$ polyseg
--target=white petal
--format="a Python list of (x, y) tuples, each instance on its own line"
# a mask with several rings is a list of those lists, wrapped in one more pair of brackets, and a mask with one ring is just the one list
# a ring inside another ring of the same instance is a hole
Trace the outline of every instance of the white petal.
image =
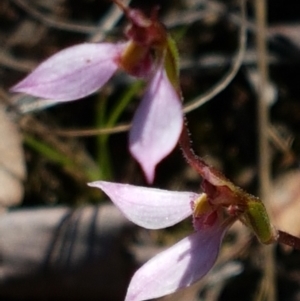
[(164, 69), (160, 67), (153, 78), (134, 116), (130, 133), (130, 149), (131, 153), (140, 164), (144, 172), (149, 183), (153, 183), (156, 165), (172, 151), (176, 145), (180, 136), (183, 124), (183, 117), (181, 101), (177, 93), (168, 78)]
[(78, 99), (87, 96), (103, 86), (110, 78), (118, 68), (117, 59), (126, 44), (115, 44), (105, 43), (97, 44), (87, 43), (74, 46), (61, 51), (51, 57), (38, 66), (35, 70), (19, 83), (10, 90), (25, 93), (39, 97), (53, 99), (59, 101), (68, 101)]
[(212, 228), (204, 229), (185, 238), (170, 248), (151, 259), (135, 273), (130, 283), (125, 301), (141, 301), (160, 297), (175, 292), (181, 288), (189, 286), (201, 278), (211, 269), (217, 258), (222, 240), (227, 227), (216, 224)]
[(89, 183), (89, 186), (100, 188), (106, 193), (115, 204), (124, 214), (128, 219), (140, 226), (150, 229), (158, 229), (171, 226), (179, 222), (192, 214), (190, 202), (196, 199), (200, 195), (190, 192), (179, 192), (162, 190), (158, 189), (135, 186), (131, 185), (99, 181), (97, 182)]

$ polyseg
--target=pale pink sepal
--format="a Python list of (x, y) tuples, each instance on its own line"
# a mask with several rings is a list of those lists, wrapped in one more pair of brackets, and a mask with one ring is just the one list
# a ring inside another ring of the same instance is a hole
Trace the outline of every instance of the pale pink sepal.
[(220, 249), (220, 245), (227, 227), (217, 224), (212, 227), (195, 233), (185, 238), (170, 248), (154, 257), (141, 267), (134, 275), (130, 283), (125, 301), (141, 301), (160, 297), (174, 292), (184, 287), (187, 287), (203, 277), (212, 267), (215, 262)]
[(61, 51), (48, 59), (41, 64), (31, 73), (24, 79), (12, 88), (11, 90), (15, 92), (23, 92), (37, 97), (53, 99), (59, 101), (68, 101), (82, 98), (94, 92), (105, 84), (111, 77), (118, 68), (117, 60), (125, 44), (119, 44), (103, 43), (99, 44), (87, 43), (74, 46)]
[(122, 184), (100, 181), (87, 184), (90, 186), (99, 188), (105, 192), (114, 203), (123, 213), (128, 219), (136, 224), (149, 229), (158, 229), (171, 226), (181, 221), (192, 214), (190, 202), (194, 200), (200, 195), (190, 192), (179, 192), (162, 190), (158, 189), (135, 186), (127, 184)]
[(164, 69), (159, 67), (150, 84), (134, 116), (130, 133), (129, 141), (130, 145), (129, 147), (132, 155), (140, 164), (146, 176), (147, 182), (152, 183), (154, 178), (155, 170), (156, 165), (173, 150), (177, 143), (183, 126), (183, 116), (180, 98), (169, 80)]

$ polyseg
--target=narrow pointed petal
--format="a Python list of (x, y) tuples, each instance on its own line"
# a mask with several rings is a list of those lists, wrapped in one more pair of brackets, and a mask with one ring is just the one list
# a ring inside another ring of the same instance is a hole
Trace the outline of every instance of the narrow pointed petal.
[(26, 93), (35, 96), (45, 98), (54, 99), (58, 101), (68, 101), (78, 99), (87, 96), (103, 86), (110, 78), (118, 68), (117, 59), (125, 45), (123, 44), (114, 44), (106, 43), (96, 44), (88, 43), (74, 46), (59, 52), (48, 59), (41, 64), (23, 80), (11, 89), (13, 91)]
[(150, 229), (158, 229), (171, 226), (179, 222), (189, 216), (192, 212), (190, 202), (196, 199), (200, 195), (190, 192), (178, 192), (135, 186), (131, 185), (99, 181), (97, 182), (89, 183), (90, 186), (99, 188), (104, 191), (129, 220), (143, 227)]
[(212, 267), (216, 260), (219, 252), (221, 242), (227, 228), (218, 224), (210, 228), (195, 233), (182, 240), (170, 248), (151, 259), (134, 274), (128, 289), (125, 301), (141, 301), (160, 297), (174, 292), (182, 288), (187, 287), (203, 277)]
[(155, 170), (156, 165), (173, 150), (177, 143), (182, 129), (183, 121), (183, 116), (181, 102), (178, 95), (168, 79), (164, 68), (159, 68), (153, 78), (143, 99), (134, 116), (130, 133), (130, 150), (132, 155), (140, 164), (144, 172), (149, 183), (153, 183)]

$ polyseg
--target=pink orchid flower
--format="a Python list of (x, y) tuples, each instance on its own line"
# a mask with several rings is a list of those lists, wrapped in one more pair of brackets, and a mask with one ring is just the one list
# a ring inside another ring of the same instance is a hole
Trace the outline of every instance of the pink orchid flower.
[(189, 286), (204, 276), (212, 267), (216, 260), (224, 234), (234, 220), (230, 217), (224, 217), (219, 211), (211, 210), (210, 211), (206, 193), (198, 194), (191, 192), (176, 192), (150, 188), (99, 181), (88, 184), (91, 186), (99, 188), (103, 190), (128, 219), (137, 224), (148, 229), (159, 229), (171, 226), (192, 215), (194, 227), (196, 232), (183, 239), (173, 246), (151, 259), (134, 274), (128, 289), (125, 301), (140, 301), (160, 297), (174, 292), (182, 288)]
[(174, 46), (163, 25), (157, 20), (156, 10), (149, 19), (139, 11), (122, 6), (118, 1), (114, 1), (123, 9), (131, 24), (127, 32), (128, 41), (121, 43), (101, 43), (97, 44), (85, 43), (65, 49), (54, 55), (42, 63), (30, 74), (10, 90), (17, 92), (23, 92), (38, 97), (56, 100), (58, 102), (65, 102), (79, 99), (91, 94), (101, 88), (113, 75), (119, 68), (133, 76), (149, 80), (146, 92), (134, 116), (129, 139), (129, 148), (131, 153), (141, 166), (149, 183), (153, 182), (156, 165), (172, 151), (176, 145), (182, 129), (183, 121), (183, 115), (179, 90), (176, 54)]
[[(150, 260), (135, 273), (130, 283), (125, 301), (140, 301), (160, 297), (174, 292), (190, 285), (204, 276), (212, 267), (216, 260), (224, 234), (234, 221), (239, 220), (255, 233), (260, 242), (266, 244), (275, 243), (281, 236), (283, 242), (289, 240), (291, 236), (275, 229), (271, 223), (266, 210), (260, 199), (247, 193), (227, 179), (222, 173), (207, 164), (202, 158), (195, 156), (191, 148), (187, 129), (183, 127), (180, 144), (187, 161), (202, 177), (202, 182), (201, 186), (203, 193), (199, 194), (191, 192), (176, 192), (101, 181), (90, 183), (89, 186), (98, 188), (105, 192), (114, 203), (128, 219), (137, 224), (148, 229), (159, 229), (171, 226), (192, 215), (195, 233), (185, 238), (170, 248)], [(293, 237), (293, 243), (298, 239)]]

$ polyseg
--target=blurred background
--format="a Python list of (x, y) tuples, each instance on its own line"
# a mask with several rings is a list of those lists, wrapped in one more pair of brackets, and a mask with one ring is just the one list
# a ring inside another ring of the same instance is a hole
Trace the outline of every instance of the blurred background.
[[(0, 209), (0, 300), (91, 300), (120, 301), (124, 299), (126, 288), (134, 271), (155, 254), (193, 231), (189, 220), (169, 229), (158, 231), (147, 231), (129, 223), (100, 191), (87, 187), (86, 183), (101, 179), (147, 186), (141, 170), (128, 151), (128, 127), (146, 85), (119, 71), (100, 91), (82, 100), (55, 105), (51, 101), (10, 93), (9, 89), (46, 58), (69, 46), (85, 42), (122, 41), (127, 22), (118, 8), (107, 0), (0, 0)], [(139, 1), (130, 1), (130, 7), (138, 8), (148, 14), (154, 6), (159, 6), (161, 19), (177, 43), (180, 55), (180, 77), (188, 123), (196, 153), (219, 169), (236, 184), (254, 195), (264, 195), (274, 226), (295, 235), (300, 235), (300, 175), (299, 168), (300, 146), (300, 26), (299, 5), (296, 0), (267, 1), (264, 10), (257, 7), (259, 1), (217, 0)], [(259, 244), (254, 236), (240, 223), (236, 223), (225, 238), (219, 260), (213, 270), (203, 279), (192, 287), (160, 300), (209, 301), (244, 300), (293, 301), (300, 300), (300, 252), (287, 247), (278, 245), (271, 249)], [(199, 191), (201, 179), (186, 163), (177, 147), (157, 168), (154, 187), (172, 190)], [(262, 154), (260, 138), (262, 127), (267, 134), (267, 155)], [(241, 2), (248, 8), (246, 20), (241, 14)], [(265, 108), (268, 118), (261, 124), (261, 108)], [(267, 175), (267, 189), (261, 173), (265, 168)], [(247, 44), (243, 43), (243, 26), (246, 32)], [(258, 41), (263, 41), (265, 48), (257, 48)], [(267, 66), (268, 73), (264, 74), (262, 66)]]

